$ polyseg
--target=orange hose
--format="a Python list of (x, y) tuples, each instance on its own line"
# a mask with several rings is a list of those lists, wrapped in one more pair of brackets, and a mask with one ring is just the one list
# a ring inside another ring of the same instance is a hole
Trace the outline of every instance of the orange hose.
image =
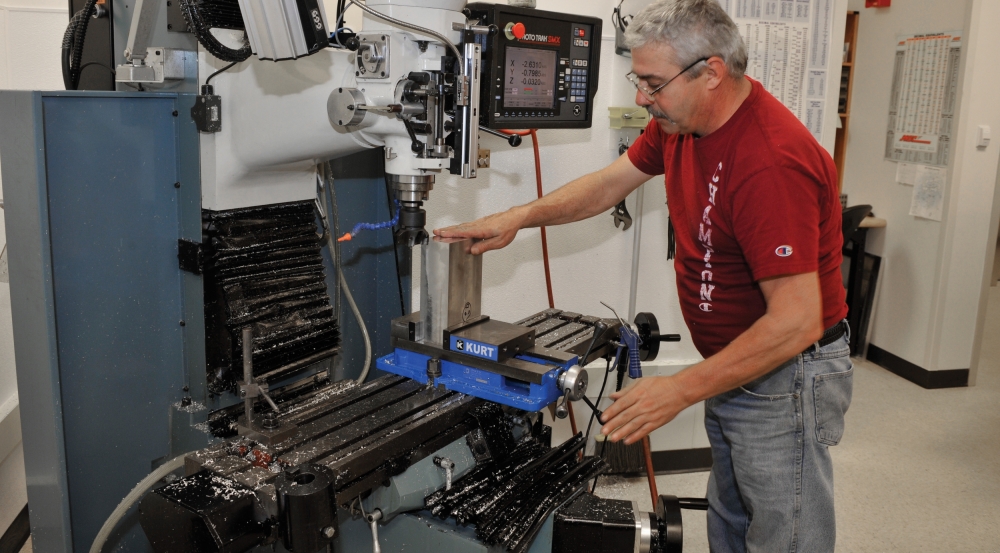
[(651, 445), (649, 436), (648, 435), (642, 439), (642, 444), (645, 460), (646, 469), (652, 501), (652, 504), (655, 508), (658, 498), (658, 494), (651, 454)]
[[(549, 259), (546, 228), (542, 225), (540, 229), (544, 269), (549, 307), (554, 309), (554, 300), (552, 288)], [(528, 131), (532, 139), (534, 154), (538, 199), (543, 197), (542, 177), (539, 146), (535, 128)]]
[[(536, 129), (528, 130), (501, 130), (503, 132), (520, 136), (530, 136), (532, 140), (535, 166), (537, 190), (537, 196), (539, 199), (543, 197), (542, 175), (540, 157), (540, 152)], [(549, 308), (554, 308), (554, 298), (552, 287), (546, 229), (543, 225), (540, 229), (544, 271)], [(572, 433), (574, 436), (578, 433), (578, 429), (573, 405), (571, 402), (567, 402)]]

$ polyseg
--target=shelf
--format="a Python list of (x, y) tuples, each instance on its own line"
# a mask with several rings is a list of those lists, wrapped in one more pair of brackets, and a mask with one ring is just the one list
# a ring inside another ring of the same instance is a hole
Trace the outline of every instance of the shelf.
[[(846, 160), (847, 143), (849, 134), (848, 130), (850, 118), (852, 83), (854, 71), (854, 62), (858, 57), (857, 44), (858, 28), (860, 14), (856, 11), (848, 11), (846, 19), (844, 41), (848, 59), (846, 61), (842, 59), (842, 72), (840, 76), (840, 94), (838, 98), (838, 117), (839, 128), (837, 129), (833, 155), (838, 175), (838, 186), (842, 191), (843, 183), (843, 178)], [(840, 109), (846, 110), (840, 113)]]

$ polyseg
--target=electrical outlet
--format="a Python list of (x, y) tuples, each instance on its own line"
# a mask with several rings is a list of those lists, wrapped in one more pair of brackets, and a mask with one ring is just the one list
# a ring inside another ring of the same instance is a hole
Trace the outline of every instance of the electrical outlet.
[(486, 149), (479, 149), (477, 159), (477, 168), (490, 168), (490, 150)]
[(979, 125), (977, 130), (977, 134), (976, 147), (979, 148), (984, 149), (989, 146), (991, 139), (991, 127), (988, 125)]

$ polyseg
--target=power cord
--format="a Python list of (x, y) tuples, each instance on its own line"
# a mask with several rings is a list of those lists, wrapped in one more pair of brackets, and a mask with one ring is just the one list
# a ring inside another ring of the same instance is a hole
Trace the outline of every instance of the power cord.
[(612, 23), (620, 32), (624, 33), (633, 18), (629, 15), (622, 17), (621, 12), (624, 0), (621, 0), (618, 5), (614, 8), (612, 16)]
[(357, 379), (358, 384), (363, 384), (369, 372), (372, 359), (372, 348), (371, 339), (365, 323), (344, 276), (340, 261), (339, 244), (333, 237), (330, 223), (331, 219), (335, 221), (339, 219), (336, 196), (332, 183), (332, 179), (323, 179), (317, 171), (317, 181), (321, 188), (325, 208), (322, 212), (326, 238), (329, 250), (335, 261), (338, 282), (355, 318), (361, 332), (365, 347), (365, 359), (361, 375)]
[[(621, 357), (621, 349), (618, 349), (615, 356), (615, 362), (613, 368), (609, 357), (607, 362), (605, 378), (599, 393), (596, 405), (600, 406), (608, 379), (608, 375), (618, 369)], [(598, 452), (595, 444), (595, 457), (599, 457), (603, 458), (607, 441), (606, 437), (601, 443), (601, 450)], [(591, 429), (590, 427), (596, 417), (596, 410), (592, 415), (587, 432), (587, 439), (589, 439)], [(594, 477), (594, 481), (591, 489), (591, 493), (595, 492), (600, 474)]]
[(82, 75), (83, 70), (90, 66), (99, 66), (104, 68), (110, 72), (113, 77), (116, 73), (115, 70), (107, 65), (100, 62), (95, 61), (91, 61), (84, 64), (80, 67), (79, 71)]
[(234, 66), (238, 63), (238, 61), (234, 61), (220, 69), (211, 74), (206, 80), (204, 84), (207, 86), (209, 85), (211, 80), (218, 75), (228, 70)]
[[(396, 272), (396, 277), (400, 304), (401, 316), (407, 315), (405, 307), (405, 303), (403, 294), (402, 277), (400, 266), (398, 242), (395, 228), (393, 228), (392, 236), (394, 257)], [(388, 173), (384, 173), (384, 179), (387, 199), (389, 203), (389, 209), (391, 210), (394, 204), (398, 204), (398, 201), (394, 199), (388, 177)]]

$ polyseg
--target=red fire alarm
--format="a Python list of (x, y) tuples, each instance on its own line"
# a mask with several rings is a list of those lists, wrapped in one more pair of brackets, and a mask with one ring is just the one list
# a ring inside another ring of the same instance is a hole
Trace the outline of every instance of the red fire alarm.
[(891, 4), (891, 0), (866, 0), (866, 8), (873, 8), (889, 7)]

